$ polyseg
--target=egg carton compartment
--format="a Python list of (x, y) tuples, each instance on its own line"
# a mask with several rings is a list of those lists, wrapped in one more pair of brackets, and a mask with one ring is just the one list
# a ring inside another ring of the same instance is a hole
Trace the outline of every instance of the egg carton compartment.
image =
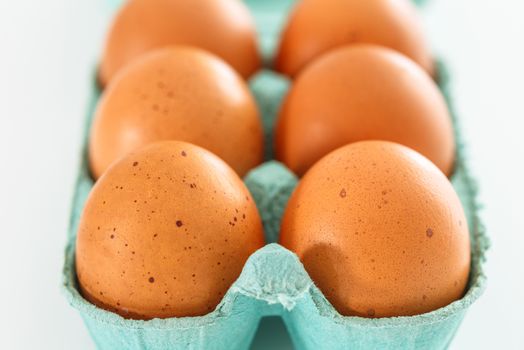
[[(63, 271), (63, 291), (70, 304), (79, 311), (97, 347), (101, 349), (230, 349), (267, 348), (264, 338), (255, 336), (261, 320), (265, 326), (272, 327), (272, 337), (281, 336), (281, 343), (293, 344), (296, 349), (444, 349), (448, 347), (468, 308), (483, 292), (486, 280), (483, 265), (489, 242), (479, 216), (476, 185), (469, 173), (457, 118), (453, 115), (457, 144), (456, 165), (451, 181), (463, 205), (469, 223), (472, 249), (471, 270), (467, 290), (463, 298), (435, 311), (415, 316), (372, 319), (342, 316), (337, 312), (314, 284), (296, 255), (277, 244), (280, 222), (286, 203), (299, 179), (283, 165), (273, 160), (272, 143), (272, 130), (280, 104), (290, 85), (289, 79), (268, 70), (262, 70), (250, 80), (250, 87), (259, 105), (266, 136), (266, 162), (250, 172), (244, 179), (256, 202), (264, 225), (267, 245), (256, 252), (248, 259), (240, 276), (231, 287), (214, 311), (204, 316), (160, 319), (146, 321), (125, 319), (116, 314), (99, 308), (85, 300), (79, 292), (74, 263), (76, 232), (84, 204), (93, 185), (87, 162), (87, 136), (95, 106), (100, 94), (94, 78), (91, 104), (87, 114), (82, 159), (74, 196)], [(255, 16), (261, 37), (262, 50), (268, 62), (275, 47), (277, 37), (292, 1), (263, 1), (252, 0), (247, 2)], [(438, 63), (439, 84), (451, 109), (449, 79), (445, 66)], [(285, 326), (287, 333), (281, 329)]]

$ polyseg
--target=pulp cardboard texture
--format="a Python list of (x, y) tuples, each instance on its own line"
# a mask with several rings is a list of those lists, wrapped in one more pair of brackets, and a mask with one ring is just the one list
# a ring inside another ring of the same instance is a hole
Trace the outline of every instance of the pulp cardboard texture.
[[(298, 180), (286, 167), (272, 159), (272, 129), (280, 103), (290, 84), (287, 79), (268, 70), (263, 70), (251, 79), (250, 86), (259, 104), (266, 133), (266, 162), (250, 172), (245, 179), (261, 213), (268, 245), (254, 253), (246, 263), (240, 276), (213, 312), (201, 317), (158, 319), (147, 321), (125, 319), (116, 314), (98, 308), (88, 302), (79, 294), (74, 264), (74, 246), (79, 219), (86, 199), (93, 184), (89, 174), (86, 151), (87, 135), (99, 93), (95, 82), (85, 130), (86, 136), (72, 210), (63, 271), (63, 291), (70, 304), (79, 311), (97, 347), (103, 349), (239, 349), (263, 347), (259, 336), (253, 340), (261, 318), (266, 316), (278, 316), (282, 318), (294, 347), (300, 349), (446, 349), (451, 341), (468, 308), (482, 293), (486, 280), (483, 269), (484, 256), (489, 244), (478, 214), (479, 208), (476, 198), (476, 186), (468, 171), (464, 150), (456, 118), (454, 119), (457, 142), (457, 160), (452, 182), (464, 206), (470, 229), (472, 249), (471, 273), (467, 291), (463, 298), (435, 311), (417, 316), (374, 319), (341, 316), (329, 303), (312, 281), (295, 254), (275, 243), (278, 239), (280, 219), (288, 199)], [(281, 27), (293, 0), (252, 0), (247, 2), (255, 16), (265, 61), (269, 64)], [(439, 84), (449, 103), (449, 80), (444, 66), (439, 63)]]

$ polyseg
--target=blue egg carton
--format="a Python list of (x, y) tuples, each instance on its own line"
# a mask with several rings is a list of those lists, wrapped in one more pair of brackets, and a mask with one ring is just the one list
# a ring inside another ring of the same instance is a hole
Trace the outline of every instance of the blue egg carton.
[[(285, 166), (273, 160), (273, 126), (282, 100), (289, 88), (291, 82), (285, 77), (264, 68), (248, 82), (260, 108), (266, 139), (266, 162), (251, 171), (244, 179), (256, 202), (264, 225), (267, 245), (254, 253), (247, 261), (240, 276), (230, 288), (214, 311), (204, 316), (148, 320), (148, 321), (125, 319), (114, 313), (99, 308), (85, 300), (79, 292), (74, 263), (76, 232), (85, 201), (93, 185), (89, 172), (87, 157), (87, 137), (93, 113), (100, 94), (94, 78), (91, 103), (88, 111), (81, 162), (73, 203), (63, 270), (63, 291), (70, 304), (79, 311), (97, 347), (102, 349), (266, 349), (276, 345), (307, 349), (443, 349), (448, 347), (470, 305), (483, 293), (486, 281), (483, 265), (489, 242), (479, 216), (476, 183), (469, 174), (465, 151), (456, 115), (452, 112), (457, 143), (455, 171), (451, 179), (465, 210), (471, 234), (471, 271), (466, 293), (463, 298), (435, 311), (415, 316), (372, 319), (342, 316), (338, 313), (315, 285), (295, 254), (277, 244), (280, 222), (286, 203), (298, 180)], [(265, 61), (270, 62), (278, 36), (293, 0), (247, 0), (255, 17)], [(444, 64), (438, 63), (439, 85), (451, 109), (449, 78)]]

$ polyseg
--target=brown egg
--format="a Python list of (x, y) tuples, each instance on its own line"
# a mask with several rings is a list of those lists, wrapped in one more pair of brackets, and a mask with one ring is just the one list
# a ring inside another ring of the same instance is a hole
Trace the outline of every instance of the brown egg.
[(283, 33), (276, 60), (276, 68), (281, 72), (290, 76), (294, 76), (317, 57), (336, 47), (358, 43), (369, 43), (389, 47), (406, 55), (415, 61), (429, 73), (433, 74), (433, 63), (429, 47), (424, 37), (422, 27), (414, 7), (410, 0), (375, 0), (371, 1), (353, 0), (301, 0), (296, 6)]
[(79, 225), (76, 247), (76, 269), (82, 295), (97, 306), (117, 313), (127, 318), (146, 319), (203, 315), (213, 310), (239, 275), (248, 257), (264, 244), (262, 224), (254, 201), (241, 180), (230, 167), (211, 153), (192, 144), (175, 141), (163, 141), (141, 149), (116, 162), (96, 183), (86, 202)]
[(105, 91), (97, 107), (94, 123), (90, 135), (89, 150), (91, 170), (94, 177), (98, 178), (113, 161), (142, 146), (160, 140), (180, 140), (194, 143), (211, 151), (223, 159), (242, 176), (250, 169), (259, 164), (263, 159), (263, 129), (256, 104), (245, 82), (224, 62), (217, 57), (199, 49), (186, 47), (171, 47), (158, 50), (143, 56), (121, 72)]
[(248, 10), (242, 1), (234, 0), (127, 0), (116, 16), (107, 38), (100, 68), (99, 77), (100, 82), (104, 86), (110, 81), (121, 68), (147, 51), (172, 45), (186, 45), (200, 47), (219, 56), (230, 64), (246, 79), (260, 67), (260, 59), (257, 49), (256, 35), (254, 22)]
[(354, 45), (338, 49), (324, 56), (313, 63), (298, 77), (284, 101), (276, 126), (276, 153), (278, 158), (300, 176), (319, 159), (333, 150), (352, 142), (372, 139), (387, 140), (403, 144), (418, 151), (430, 159), (447, 175), (452, 173), (455, 147), (451, 120), (444, 98), (436, 85), (424, 71), (406, 57), (390, 49), (372, 45)]
[(340, 148), (319, 161), (302, 179), (289, 201), (282, 221), (280, 241), (282, 245), (297, 253), (312, 279), (336, 309), (343, 315), (371, 317), (405, 316), (425, 313), (447, 305), (462, 296), (468, 279), (470, 264), (470, 249), (467, 222), (460, 202), (450, 182), (431, 162), (413, 150), (395, 143), (380, 141), (363, 141)]

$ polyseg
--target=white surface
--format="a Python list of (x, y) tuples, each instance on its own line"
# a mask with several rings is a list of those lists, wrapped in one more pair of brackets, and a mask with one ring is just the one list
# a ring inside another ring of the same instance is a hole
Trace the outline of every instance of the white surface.
[[(108, 17), (103, 10), (103, 0), (81, 0), (14, 1), (0, 0), (0, 277), (2, 281), (0, 287), (0, 349), (92, 349), (93, 345), (78, 315), (66, 303), (59, 290), (62, 255), (80, 143), (80, 136), (88, 94), (88, 80), (95, 62)], [(524, 349), (524, 336), (521, 330), (524, 311), (524, 264), (521, 259), (524, 251), (524, 187), (521, 182), (524, 177), (524, 88), (524, 23), (521, 19), (524, 5), (520, 0), (431, 0), (424, 16), (437, 53), (448, 58), (453, 68), (456, 104), (464, 125), (475, 172), (480, 181), (485, 210), (483, 215), (493, 244), (488, 263), (489, 284), (486, 293), (471, 309), (457, 335), (452, 349)]]

